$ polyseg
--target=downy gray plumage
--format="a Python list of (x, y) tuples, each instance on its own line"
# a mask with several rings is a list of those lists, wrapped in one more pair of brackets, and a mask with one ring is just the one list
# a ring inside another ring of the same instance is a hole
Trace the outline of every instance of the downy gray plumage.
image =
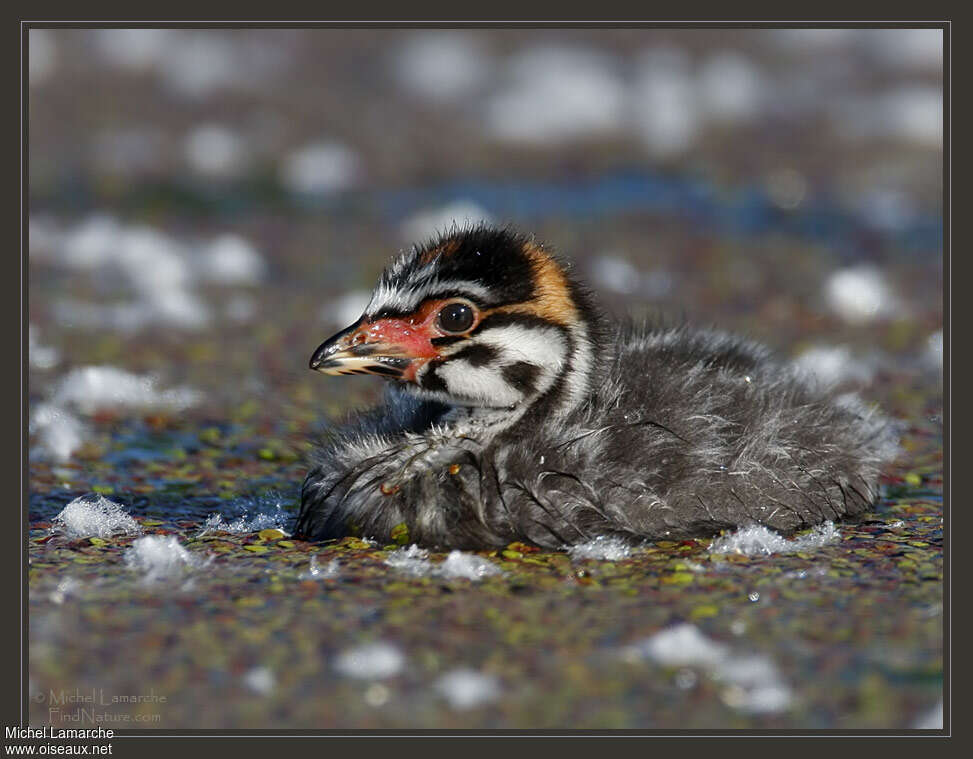
[(382, 404), (333, 429), (315, 451), (303, 488), (297, 533), (315, 540), (358, 534), (391, 543), (393, 528), (404, 523), (411, 540), (432, 547), (479, 549), (523, 541), (555, 549), (607, 534), (661, 540), (710, 535), (753, 522), (786, 532), (865, 511), (876, 500), (879, 469), (895, 452), (895, 435), (886, 419), (857, 400), (814, 385), (773, 359), (765, 347), (729, 334), (691, 327), (610, 322), (598, 308), (593, 296), (547, 248), (508, 229), (479, 226), (450, 232), (403, 254), (385, 270), (361, 319), (317, 348), (310, 367), (328, 374), (375, 373), (391, 380)]

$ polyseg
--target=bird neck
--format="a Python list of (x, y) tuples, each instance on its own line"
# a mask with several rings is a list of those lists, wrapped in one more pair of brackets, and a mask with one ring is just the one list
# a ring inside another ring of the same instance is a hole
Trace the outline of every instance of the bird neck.
[(573, 293), (582, 316), (567, 330), (568, 346), (561, 372), (551, 388), (533, 400), (515, 422), (526, 425), (538, 425), (563, 419), (588, 402), (594, 390), (602, 380), (609, 357), (610, 345), (607, 321), (589, 293), (580, 290)]
[(564, 419), (587, 401), (602, 378), (604, 367), (608, 365), (608, 345), (606, 324), (599, 310), (585, 300), (584, 317), (565, 331), (567, 336), (565, 355), (557, 378), (542, 391), (511, 407), (454, 406), (440, 419), (440, 423), (453, 428), (456, 434), (471, 437), (484, 444), (501, 433), (516, 427), (532, 427)]

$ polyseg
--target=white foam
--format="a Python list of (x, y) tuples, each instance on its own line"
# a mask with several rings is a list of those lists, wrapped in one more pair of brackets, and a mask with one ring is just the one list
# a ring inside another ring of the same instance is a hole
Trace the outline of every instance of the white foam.
[(638, 269), (628, 261), (620, 257), (612, 255), (595, 257), (592, 269), (595, 283), (599, 286), (610, 291), (626, 294), (630, 294), (638, 291), (641, 275)]
[(188, 260), (189, 256), (185, 245), (158, 229), (142, 225), (124, 227), (117, 241), (115, 252), (117, 264), (121, 266), (133, 285), (143, 297), (154, 298), (157, 293), (175, 290), (184, 290), (188, 288), (193, 276)]
[(338, 576), (340, 568), (339, 560), (333, 559), (327, 565), (322, 567), (319, 563), (316, 555), (312, 555), (309, 563), (309, 567), (307, 571), (299, 575), (299, 579), (317, 580), (326, 579), (332, 579)]
[(178, 579), (190, 570), (201, 565), (201, 561), (186, 550), (175, 536), (153, 536), (138, 538), (125, 553), (124, 558), (128, 568), (143, 575), (143, 581), (150, 583), (165, 580)]
[(78, 595), (79, 591), (83, 587), (81, 582), (75, 578), (70, 576), (62, 579), (48, 597), (51, 602), (61, 606), (69, 597)]
[(104, 214), (94, 214), (64, 234), (60, 258), (63, 263), (78, 269), (92, 269), (110, 262), (113, 257), (117, 255), (122, 228), (114, 217)]
[(694, 666), (713, 667), (728, 656), (729, 648), (709, 639), (697, 628), (690, 624), (680, 624), (661, 631), (637, 644), (636, 647), (639, 653), (662, 665), (672, 667)]
[(944, 706), (941, 700), (937, 705), (919, 717), (913, 725), (913, 729), (926, 730), (936, 730), (944, 728)]
[(429, 99), (445, 101), (474, 95), (488, 73), (489, 61), (475, 37), (463, 31), (428, 31), (414, 34), (398, 50), (393, 61), (395, 75), (400, 84), (408, 91)]
[(59, 325), (69, 328), (108, 330), (127, 333), (136, 331), (148, 325), (151, 321), (148, 310), (136, 303), (121, 303), (103, 304), (83, 302), (72, 298), (65, 298), (53, 303), (54, 318)]
[(447, 557), (436, 569), (436, 575), (450, 579), (467, 579), (475, 581), (491, 576), (502, 574), (502, 570), (490, 561), (475, 554), (454, 550), (449, 553)]
[(265, 272), (265, 264), (263, 258), (251, 243), (238, 235), (232, 234), (223, 234), (206, 244), (201, 251), (201, 272), (206, 279), (226, 285), (252, 285), (261, 281)]
[(372, 683), (366, 689), (363, 696), (365, 703), (374, 708), (378, 708), (384, 706), (389, 700), (391, 696), (391, 692), (388, 687), (380, 683)]
[(943, 366), (943, 333), (941, 329), (932, 334), (927, 338), (925, 350), (923, 356), (924, 362), (930, 367), (941, 370)]
[(143, 323), (148, 325), (158, 323), (183, 329), (198, 329), (209, 323), (210, 315), (208, 307), (201, 302), (197, 295), (187, 290), (173, 288), (155, 292), (141, 312), (144, 314)]
[(133, 535), (141, 532), (141, 528), (135, 520), (127, 514), (122, 506), (102, 496), (85, 495), (75, 499), (66, 505), (52, 521), (52, 532), (65, 535), (72, 538), (94, 537), (105, 538), (117, 535)]
[(47, 222), (34, 225), (39, 230), (38, 253), (45, 259), (69, 268), (104, 275), (120, 274), (136, 296), (133, 300), (111, 303), (84, 303), (66, 299), (55, 304), (55, 314), (61, 323), (72, 326), (132, 332), (157, 324), (185, 329), (197, 329), (209, 324), (210, 310), (195, 290), (201, 281), (224, 286), (248, 286), (260, 282), (265, 271), (264, 259), (250, 242), (237, 234), (221, 234), (207, 241), (180, 241), (152, 227), (123, 225), (109, 215), (97, 214), (62, 232)]
[(254, 509), (260, 509), (268, 505), (259, 499), (255, 501), (248, 501), (244, 502), (245, 512), (229, 521), (222, 514), (214, 513), (207, 518), (197, 536), (202, 536), (210, 532), (219, 531), (237, 534), (246, 534), (258, 532), (265, 529), (277, 529), (285, 534), (289, 534), (284, 528), (289, 520), (289, 516), (285, 511), (279, 501), (274, 503), (273, 511), (258, 511), (253, 517), (249, 516), (248, 511)]
[(673, 277), (669, 272), (661, 269), (654, 269), (643, 274), (637, 267), (621, 255), (611, 252), (594, 258), (590, 264), (591, 279), (599, 287), (609, 291), (627, 295), (637, 293), (648, 298), (657, 298), (665, 295), (672, 289)]
[(485, 104), (484, 127), (492, 137), (507, 141), (530, 144), (549, 144), (615, 132), (623, 126), (627, 103), (625, 89), (612, 59), (592, 49), (557, 45), (531, 46), (510, 59), (506, 87), (487, 99)]
[(824, 287), (824, 295), (827, 303), (841, 318), (850, 323), (858, 325), (867, 323), (894, 313), (898, 307), (898, 301), (880, 270), (873, 266), (865, 264), (836, 271), (827, 280)]
[(722, 51), (711, 56), (700, 69), (697, 82), (699, 100), (705, 113), (714, 120), (727, 123), (738, 123), (751, 120), (757, 115), (762, 104), (763, 93), (767, 91), (767, 86), (760, 71), (746, 56), (734, 51)]
[(28, 63), (29, 81), (31, 85), (36, 85), (48, 80), (57, 69), (57, 47), (53, 36), (50, 31), (41, 29), (29, 29), (29, 59)]
[(815, 527), (808, 533), (789, 541), (776, 532), (762, 525), (752, 525), (744, 527), (714, 540), (708, 550), (713, 554), (770, 555), (777, 553), (790, 553), (808, 551), (841, 541), (841, 535), (833, 522), (829, 521)]
[(787, 709), (793, 701), (793, 694), (791, 689), (782, 678), (775, 664), (768, 657), (760, 655), (745, 655), (737, 657), (730, 657), (722, 661), (713, 673), (714, 678), (728, 685), (721, 695), (724, 702), (732, 708), (752, 714), (778, 713)]
[(265, 696), (270, 695), (274, 690), (276, 686), (276, 679), (272, 670), (266, 667), (255, 667), (247, 672), (243, 678), (244, 685), (252, 691), (260, 695)]
[(938, 148), (942, 146), (943, 138), (943, 94), (941, 88), (910, 86), (891, 91), (879, 99), (880, 124), (885, 134), (897, 138), (924, 146)]
[(108, 215), (94, 215), (65, 233), (63, 246), (59, 257), (60, 263), (75, 269), (93, 271), (105, 267), (116, 269), (125, 276), (142, 297), (151, 299), (163, 291), (188, 288), (192, 278), (185, 246), (158, 230), (145, 226), (124, 226)]
[(689, 68), (688, 56), (681, 49), (673, 47), (648, 48), (640, 57), (636, 78), (632, 94), (631, 109), (634, 131), (640, 136), (647, 151), (653, 157), (666, 158), (682, 154), (694, 144), (702, 125), (702, 120), (694, 80)]
[(53, 304), (54, 319), (64, 327), (97, 330), (107, 330), (125, 333), (135, 332), (151, 325), (155, 319), (150, 309), (139, 303), (120, 303), (104, 304), (83, 302), (68, 297)]
[(52, 368), (59, 362), (60, 358), (59, 353), (56, 348), (42, 345), (39, 339), (39, 330), (33, 325), (29, 325), (29, 344), (28, 348), (29, 360), (32, 367), (44, 370)]
[(249, 71), (245, 57), (238, 54), (238, 49), (225, 34), (209, 31), (181, 31), (170, 41), (171, 47), (167, 54), (158, 59), (158, 67), (165, 85), (174, 93), (189, 98), (201, 98), (221, 90), (233, 89), (245, 84)]
[(872, 381), (874, 374), (874, 367), (870, 362), (855, 358), (848, 346), (828, 346), (820, 345), (811, 347), (803, 352), (791, 362), (792, 367), (806, 378), (822, 386), (834, 386), (846, 382), (852, 382), (864, 385)]
[(695, 687), (699, 679), (697, 674), (692, 668), (682, 668), (675, 674), (674, 681), (677, 687), (681, 690), (690, 690)]
[(306, 145), (291, 153), (285, 158), (280, 171), (280, 178), (285, 187), (292, 192), (302, 194), (322, 194), (338, 192), (353, 187), (362, 176), (361, 162), (356, 152), (346, 146), (333, 141), (322, 141)]
[(83, 444), (86, 436), (85, 428), (79, 419), (66, 410), (54, 404), (45, 403), (37, 405), (31, 409), (29, 419), (30, 432), (37, 436), (41, 451), (49, 457), (57, 461), (64, 462), (69, 460), (74, 452)]
[(732, 708), (749, 713), (777, 713), (788, 709), (793, 701), (792, 691), (780, 674), (775, 664), (767, 656), (735, 652), (730, 647), (707, 638), (698, 628), (689, 624), (680, 624), (662, 631), (624, 650), (625, 656), (647, 658), (665, 667), (678, 668), (694, 667), (699, 669), (724, 686), (721, 696), (724, 702)]
[(182, 411), (196, 404), (201, 398), (200, 392), (184, 387), (163, 390), (158, 388), (156, 379), (147, 375), (136, 375), (113, 366), (90, 366), (75, 369), (62, 379), (53, 393), (53, 403), (60, 406), (71, 406), (86, 414), (92, 414), (101, 410), (126, 409)]
[[(941, 87), (910, 85), (892, 89), (876, 95), (847, 95), (834, 98), (828, 105), (834, 127), (840, 136), (850, 140), (860, 142), (877, 139), (886, 139), (913, 144), (919, 148), (938, 149), (942, 147), (943, 133), (943, 92)], [(916, 215), (915, 202), (909, 201), (908, 213)], [(897, 186), (894, 191), (901, 192)]]
[(808, 577), (822, 577), (827, 575), (828, 569), (822, 565), (809, 570), (802, 569), (800, 570), (794, 570), (784, 573), (784, 577), (802, 580)]
[(110, 216), (96, 214), (65, 233), (57, 261), (70, 268), (89, 271), (104, 269), (120, 273), (135, 291), (137, 298), (132, 302), (117, 304), (84, 304), (68, 301), (61, 305), (57, 313), (62, 322), (84, 326), (132, 331), (154, 323), (159, 323), (184, 328), (198, 328), (208, 323), (209, 311), (193, 290), (196, 276), (192, 270), (190, 247), (155, 229), (144, 226), (124, 226)]
[(440, 577), (448, 579), (466, 579), (477, 581), (487, 577), (502, 574), (502, 570), (488, 560), (473, 554), (457, 550), (451, 551), (442, 563), (437, 564), (428, 559), (428, 551), (414, 544), (408, 547), (392, 551), (386, 559), (385, 564), (403, 573), (421, 577)]
[(402, 669), (405, 663), (405, 657), (399, 649), (390, 643), (382, 642), (376, 642), (348, 649), (340, 653), (334, 661), (334, 669), (343, 676), (359, 679), (377, 680), (390, 678), (398, 674)]
[(262, 281), (266, 268), (264, 260), (252, 243), (240, 235), (228, 233), (219, 234), (208, 240), (179, 240), (153, 227), (122, 224), (109, 215), (96, 214), (63, 232), (46, 219), (39, 220), (31, 229), (39, 234), (35, 248), (41, 258), (54, 264), (97, 275), (100, 290), (114, 286), (119, 275), (129, 288), (130, 299), (113, 302), (83, 302), (65, 298), (54, 304), (55, 317), (64, 325), (92, 329), (107, 329), (129, 333), (157, 325), (187, 329), (198, 329), (210, 324), (210, 309), (196, 290), (203, 282), (226, 287), (252, 286)]
[(446, 700), (452, 709), (459, 710), (466, 710), (475, 708), (498, 700), (501, 695), (501, 687), (497, 678), (468, 668), (459, 668), (447, 672), (436, 681), (435, 688)]
[(236, 132), (223, 125), (214, 123), (206, 123), (193, 128), (185, 137), (183, 148), (187, 163), (196, 172), (207, 177), (224, 178), (239, 176), (246, 168), (247, 149), (244, 139)]
[(428, 558), (428, 552), (414, 543), (410, 546), (392, 551), (385, 560), (385, 564), (399, 571), (416, 576), (426, 576), (432, 574), (433, 564)]
[(327, 324), (335, 326), (344, 327), (352, 324), (358, 320), (364, 312), (371, 298), (371, 293), (366, 291), (351, 291), (326, 301), (320, 312), (320, 319)]
[(410, 242), (422, 242), (454, 227), (462, 228), (480, 223), (491, 223), (494, 219), (487, 211), (471, 201), (459, 199), (442, 207), (423, 210), (404, 221), (400, 226), (400, 234), (403, 239)]
[(619, 561), (628, 558), (631, 554), (631, 545), (626, 541), (618, 537), (610, 536), (598, 536), (588, 541), (571, 546), (566, 550), (573, 560), (581, 560), (588, 559), (612, 561)]

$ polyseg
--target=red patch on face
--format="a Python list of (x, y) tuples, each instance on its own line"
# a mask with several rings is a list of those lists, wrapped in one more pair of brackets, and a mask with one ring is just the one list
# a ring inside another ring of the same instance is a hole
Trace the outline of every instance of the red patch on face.
[(417, 325), (408, 320), (393, 318), (387, 318), (364, 324), (356, 333), (352, 340), (351, 345), (366, 343), (383, 343), (395, 346), (406, 356), (418, 358), (431, 358), (439, 355), (431, 343), (427, 331), (421, 325)]
[[(438, 326), (439, 311), (447, 304), (455, 301), (455, 299), (426, 301), (412, 316), (401, 318), (385, 318), (363, 324), (349, 341), (349, 346), (370, 343), (382, 343), (394, 346), (401, 351), (402, 355), (411, 358), (412, 362), (402, 375), (404, 381), (414, 381), (416, 373), (426, 362), (441, 355), (439, 351), (432, 343), (432, 339), (452, 335), (441, 330)], [(474, 307), (475, 317), (471, 330), (480, 322), (481, 315)]]

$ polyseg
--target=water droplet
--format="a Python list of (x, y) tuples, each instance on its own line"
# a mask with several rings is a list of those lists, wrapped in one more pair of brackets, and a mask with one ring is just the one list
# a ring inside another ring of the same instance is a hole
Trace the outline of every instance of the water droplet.
[(678, 671), (675, 676), (675, 683), (678, 688), (682, 690), (688, 690), (694, 687), (697, 682), (698, 678), (697, 674), (691, 669), (685, 668)]
[(318, 576), (322, 571), (318, 563), (317, 557), (314, 555), (312, 555), (310, 561), (310, 565), (308, 570), (308, 574), (313, 578)]
[(378, 707), (382, 706), (388, 702), (390, 696), (390, 692), (387, 686), (377, 683), (368, 687), (365, 692), (364, 697), (365, 702), (370, 706), (374, 707)]

